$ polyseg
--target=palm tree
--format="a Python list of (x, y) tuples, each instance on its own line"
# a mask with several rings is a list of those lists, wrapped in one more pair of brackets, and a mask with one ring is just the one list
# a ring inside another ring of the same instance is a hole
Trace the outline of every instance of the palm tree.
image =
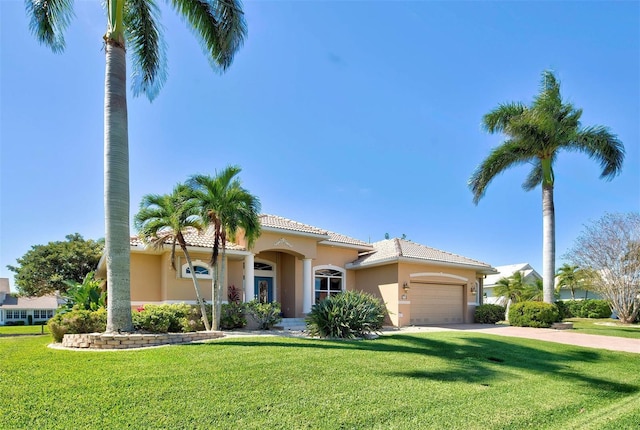
[(575, 300), (575, 290), (581, 287), (583, 280), (583, 274), (578, 265), (572, 265), (565, 263), (558, 269), (557, 276), (558, 281), (557, 284), (557, 289), (566, 288), (570, 290), (572, 300)]
[(139, 233), (142, 240), (157, 248), (162, 248), (168, 240), (171, 244), (170, 262), (173, 270), (177, 270), (176, 263), (176, 243), (182, 249), (190, 271), (196, 295), (197, 301), (200, 306), (202, 317), (206, 330), (210, 330), (205, 304), (200, 292), (199, 285), (184, 235), (185, 232), (196, 231), (202, 231), (202, 224), (198, 216), (199, 212), (197, 201), (192, 198), (190, 188), (183, 184), (178, 184), (170, 195), (147, 194), (143, 197), (139, 210), (134, 219), (135, 226)]
[(543, 232), (543, 266), (544, 302), (553, 303), (555, 271), (555, 215), (553, 194), (554, 188), (554, 175), (553, 166), (560, 150), (576, 151), (582, 152), (599, 163), (602, 168), (601, 178), (611, 179), (620, 173), (624, 158), (624, 148), (622, 142), (604, 126), (582, 127), (579, 120), (583, 111), (568, 103), (563, 103), (560, 93), (560, 85), (551, 71), (544, 71), (542, 75), (541, 89), (529, 108), (521, 103), (508, 103), (500, 105), (483, 117), (483, 126), (489, 133), (504, 133), (507, 138), (501, 145), (493, 149), (489, 155), (475, 170), (468, 183), (474, 197), (473, 200), (476, 205), (484, 195), (487, 187), (494, 178), (509, 168), (527, 163), (532, 164), (532, 168), (522, 186), (527, 192), (542, 184)]
[(523, 301), (543, 301), (544, 296), (543, 281), (540, 279), (535, 279), (534, 283), (529, 283), (525, 284), (524, 292), (521, 297)]
[[(130, 292), (128, 123), (127, 114), (125, 46), (133, 59), (133, 95), (145, 94), (151, 100), (157, 95), (166, 78), (164, 47), (159, 18), (161, 14), (154, 0), (106, 0), (107, 30), (104, 36), (106, 59), (104, 120), (105, 212), (105, 251), (107, 267), (108, 305), (107, 332), (132, 331)], [(224, 71), (231, 65), (234, 56), (247, 35), (240, 0), (173, 0), (169, 2), (186, 21), (200, 40), (204, 51), (214, 68)], [(64, 33), (73, 15), (73, 0), (26, 0), (27, 13), (31, 18), (30, 29), (40, 43), (47, 45), (55, 52), (62, 52), (65, 46)]]
[[(221, 285), (225, 277), (226, 263), (226, 246), (227, 240), (235, 241), (238, 234), (242, 233), (249, 249), (252, 247), (260, 232), (260, 224), (259, 220), (260, 204), (259, 199), (251, 194), (241, 186), (241, 182), (237, 177), (241, 170), (238, 166), (229, 166), (214, 177), (203, 175), (194, 175), (187, 183), (193, 188), (195, 197), (199, 202), (202, 219), (214, 235), (214, 244), (212, 249), (211, 264), (214, 270), (214, 276), (212, 282), (213, 313), (212, 318), (212, 330), (218, 330), (220, 325), (221, 305), (221, 299), (220, 295)], [(220, 269), (218, 263), (220, 251), (222, 254), (222, 265)]]

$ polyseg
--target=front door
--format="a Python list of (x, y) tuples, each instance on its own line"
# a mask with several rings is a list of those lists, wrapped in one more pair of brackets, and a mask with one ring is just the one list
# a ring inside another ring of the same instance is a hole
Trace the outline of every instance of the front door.
[(261, 303), (269, 303), (273, 302), (273, 277), (254, 277), (254, 290), (255, 298)]

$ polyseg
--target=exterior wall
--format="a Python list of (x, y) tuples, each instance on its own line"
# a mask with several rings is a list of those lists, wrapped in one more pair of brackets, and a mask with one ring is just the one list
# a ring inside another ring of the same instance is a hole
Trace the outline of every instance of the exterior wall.
[[(227, 282), (223, 285), (221, 298), (223, 303), (228, 301), (228, 287), (232, 285), (236, 287), (237, 291), (239, 292), (242, 300), (244, 297), (244, 273), (243, 260), (229, 260), (227, 257), (227, 272), (226, 274)], [(209, 290), (212, 288), (209, 284)]]
[(292, 317), (296, 317), (301, 314), (302, 307), (300, 302), (300, 306), (297, 305), (297, 300), (302, 294), (302, 288), (301, 283), (296, 282), (296, 276), (297, 272), (302, 270), (297, 270), (297, 266), (300, 265), (300, 261), (290, 254), (282, 254), (280, 259), (281, 263), (278, 269), (279, 281), (279, 300), (284, 317), (288, 318)]
[(130, 273), (131, 291), (131, 302), (140, 302), (145, 301), (150, 302), (162, 300), (161, 269), (162, 265), (160, 260), (164, 256), (138, 253), (131, 253), (131, 269)]
[[(399, 278), (398, 277), (399, 288), (398, 295), (402, 296), (403, 293), (402, 286), (405, 282), (410, 285), (412, 279), (427, 282), (440, 284), (463, 285), (465, 286), (463, 293), (463, 303), (464, 323), (473, 323), (476, 304), (476, 296), (479, 292), (476, 288), (477, 275), (475, 270), (434, 265), (407, 263), (401, 263), (398, 270)], [(407, 323), (410, 319), (410, 312), (411, 290), (407, 290), (407, 300), (403, 302), (403, 309), (409, 313), (402, 312), (404, 317), (400, 323)], [(410, 277), (411, 274), (426, 273), (432, 274), (441, 273), (444, 275), (452, 275), (458, 277), (466, 278), (467, 282), (447, 276)]]
[(295, 254), (301, 257), (312, 258), (316, 258), (317, 243), (317, 239), (302, 236), (290, 235), (279, 233), (263, 232), (256, 242), (252, 250), (256, 255), (266, 250), (273, 251), (281, 251), (286, 253)]
[(400, 326), (403, 322), (405, 317), (401, 315), (402, 311), (399, 307), (398, 284), (398, 264), (388, 264), (390, 265), (379, 266), (353, 271), (355, 275), (355, 280), (354, 289), (360, 290), (371, 294), (381, 299), (386, 305), (389, 312), (384, 324), (390, 324), (396, 326)]

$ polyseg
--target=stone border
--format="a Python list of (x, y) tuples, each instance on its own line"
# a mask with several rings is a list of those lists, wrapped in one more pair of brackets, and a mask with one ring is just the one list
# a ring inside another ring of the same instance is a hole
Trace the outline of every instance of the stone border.
[(225, 335), (219, 331), (209, 332), (201, 332), (177, 333), (155, 334), (113, 334), (99, 333), (77, 334), (65, 334), (63, 338), (61, 346), (64, 348), (87, 349), (98, 349), (102, 350), (113, 349), (126, 349), (150, 347), (175, 344), (181, 344), (214, 339), (220, 338)]

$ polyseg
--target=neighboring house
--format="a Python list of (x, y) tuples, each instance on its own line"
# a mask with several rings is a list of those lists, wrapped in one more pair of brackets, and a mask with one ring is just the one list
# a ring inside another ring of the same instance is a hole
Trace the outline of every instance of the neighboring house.
[[(222, 297), (226, 299), (228, 286), (234, 286), (241, 291), (244, 301), (258, 299), (265, 302), (279, 301), (284, 318), (301, 318), (310, 311), (313, 304), (326, 297), (347, 290), (362, 290), (381, 298), (389, 310), (388, 324), (396, 326), (473, 322), (473, 315), (476, 305), (481, 303), (483, 277), (496, 272), (489, 264), (401, 239), (389, 239), (374, 243), (368, 243), (342, 235), (273, 215), (260, 215), (262, 232), (252, 249), (247, 251), (243, 237), (235, 243), (227, 243), (227, 268)], [(195, 303), (195, 295), (188, 267), (179, 247), (177, 271), (171, 269), (169, 258), (170, 246), (159, 249), (146, 246), (136, 237), (131, 238), (131, 301), (134, 308), (144, 304), (174, 303), (179, 302)], [(185, 237), (204, 298), (210, 302), (212, 270), (209, 264), (213, 237), (191, 231)], [(106, 270), (103, 256), (97, 274), (104, 279)]]
[(56, 309), (63, 303), (62, 299), (54, 295), (38, 297), (21, 297), (10, 293), (8, 278), (0, 278), (0, 325), (31, 324), (44, 323), (54, 315)]
[(508, 278), (512, 276), (517, 272), (522, 272), (524, 284), (534, 284), (538, 280), (542, 280), (542, 276), (527, 263), (520, 263), (511, 265), (497, 266), (495, 268), (498, 273), (488, 275), (484, 281), (484, 303), (506, 305), (506, 302), (503, 296), (496, 297), (493, 290), (499, 280), (503, 278)]

